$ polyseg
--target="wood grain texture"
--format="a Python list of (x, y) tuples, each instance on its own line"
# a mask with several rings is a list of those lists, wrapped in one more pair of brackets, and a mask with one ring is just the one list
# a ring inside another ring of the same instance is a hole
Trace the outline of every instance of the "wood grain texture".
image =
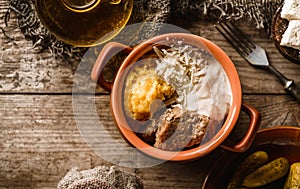
[[(87, 169), (102, 165), (112, 165), (100, 157), (86, 144), (77, 127), (75, 121), (72, 104), (72, 99), (70, 95), (0, 95), (0, 171), (0, 188), (55, 188), (60, 179), (73, 167), (77, 166), (81, 169)], [(180, 163), (175, 163), (169, 162), (149, 168), (137, 169), (124, 169), (137, 174), (145, 181), (145, 188), (199, 188), (201, 185), (209, 168), (217, 158), (218, 150), (208, 156), (192, 162)], [(286, 125), (300, 126), (300, 112), (299, 105), (290, 101), (290, 97), (283, 95), (279, 95), (275, 99), (265, 95), (245, 95), (244, 100), (258, 109), (261, 113), (263, 118), (261, 128)], [(110, 133), (117, 139), (119, 136), (112, 119), (109, 108), (109, 95), (102, 95), (94, 97), (99, 117), (107, 127)], [(246, 128), (249, 118), (242, 113), (236, 127)], [(88, 109), (83, 110), (81, 119), (88, 121), (95, 118), (91, 117)], [(111, 157), (118, 155), (118, 151), (112, 151)]]
[[(94, 62), (81, 62), (77, 60), (65, 60), (58, 58), (54, 58), (47, 50), (41, 53), (32, 47), (31, 42), (25, 39), (17, 27), (16, 19), (13, 14), (8, 27), (5, 27), (3, 19), (0, 19), (0, 27), (4, 28), (8, 35), (16, 40), (10, 43), (7, 38), (0, 32), (0, 40), (1, 47), (0, 56), (0, 91), (4, 92), (27, 93), (68, 93), (72, 91), (72, 85), (74, 81), (74, 74), (77, 70), (78, 64), (86, 64), (86, 71), (90, 72)], [(184, 25), (183, 28), (194, 34), (207, 38), (221, 47), (225, 51), (235, 64), (241, 79), (244, 93), (271, 94), (284, 94), (285, 92), (276, 77), (267, 71), (259, 68), (255, 68), (251, 66), (235, 52), (232, 48), (218, 32), (214, 27), (214, 22), (203, 20), (198, 20), (190, 23), (190, 25)], [(295, 80), (296, 83), (300, 85), (300, 66), (290, 62), (283, 58), (278, 52), (272, 41), (263, 32), (252, 28), (256, 27), (239, 23), (240, 28), (247, 33), (251, 38), (265, 49), (269, 55), (270, 61), (275, 67), (288, 77)], [(0, 6), (0, 17), (4, 16), (7, 6)], [(101, 89), (97, 88), (97, 92), (105, 92)], [(181, 21), (177, 22), (180, 27)]]
[[(78, 126), (78, 121), (89, 123), (99, 119), (105, 128), (116, 141), (123, 141), (115, 125), (110, 112), (110, 101), (109, 94), (91, 81), (89, 76), (94, 61), (81, 62), (77, 60), (68, 60), (53, 57), (47, 50), (41, 52), (32, 47), (31, 41), (26, 40), (18, 28), (15, 15), (11, 14), (11, 19), (7, 27), (2, 19), (8, 7), (9, 0), (0, 0), (0, 27), (4, 29), (6, 34), (15, 40), (11, 41), (0, 31), (0, 189), (15, 189), (56, 188), (57, 184), (71, 168), (76, 166), (82, 169), (88, 169), (103, 165), (109, 166), (113, 164), (102, 157), (99, 152), (87, 144), (88, 138), (83, 137)], [(192, 33), (207, 38), (222, 48), (233, 61), (240, 76), (243, 92), (243, 101), (248, 103), (255, 107), (262, 115), (261, 128), (287, 125), (300, 127), (300, 104), (285, 92), (276, 77), (264, 70), (250, 66), (245, 60), (238, 55), (235, 51), (214, 28), (214, 21), (202, 19), (185, 20), (179, 18), (173, 21), (176, 25), (181, 26)], [(158, 188), (175, 189), (200, 188), (208, 171), (223, 150), (218, 149), (212, 153), (198, 160), (181, 163), (168, 162), (152, 167), (139, 169), (129, 168), (124, 168), (124, 170), (137, 174), (143, 179), (146, 189)], [(267, 50), (271, 63), (288, 77), (293, 79), (300, 86), (300, 65), (289, 62), (280, 55), (270, 39), (262, 32), (249, 25), (238, 23), (242, 30), (246, 32), (251, 38)], [(88, 93), (85, 97), (90, 102), (95, 102), (96, 116), (92, 113), (89, 105), (85, 103), (85, 99), (79, 100), (80, 109), (75, 116), (72, 92), (80, 94)], [(248, 127), (249, 119), (245, 113), (241, 112), (239, 119), (231, 137), (239, 136)], [(103, 146), (104, 150), (110, 151), (108, 158), (115, 158), (122, 157), (119, 151), (110, 144)], [(117, 68), (108, 68), (110, 76)], [(89, 130), (91, 138), (96, 136)]]
[[(74, 75), (77, 70), (78, 66), (81, 62), (80, 60), (72, 59), (64, 59), (54, 56), (46, 49), (42, 51), (38, 48), (34, 48), (32, 42), (26, 39), (25, 38), (18, 27), (16, 16), (12, 11), (8, 26), (5, 26), (4, 20), (3, 18), (9, 6), (1, 5), (8, 1), (1, 1), (0, 12), (0, 26), (6, 33), (0, 32), (0, 92), (3, 93), (71, 93), (74, 79)], [(88, 72), (90, 72), (94, 62), (84, 62), (83, 64)], [(96, 89), (99, 92), (104, 92), (100, 87)], [(13, 41), (9, 40), (5, 35), (9, 36)], [(93, 81), (89, 80), (89, 82), (84, 85), (87, 85)]]

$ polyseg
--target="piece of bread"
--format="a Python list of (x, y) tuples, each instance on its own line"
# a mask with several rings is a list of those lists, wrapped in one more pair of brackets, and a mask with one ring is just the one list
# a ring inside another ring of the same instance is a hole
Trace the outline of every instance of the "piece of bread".
[(299, 49), (300, 51), (300, 20), (290, 20), (289, 23), (288, 27), (284, 33), (282, 37), (280, 45), (294, 48), (295, 49)]
[(285, 0), (283, 5), (281, 13), (281, 17), (288, 20), (300, 20), (300, 1), (298, 0)]

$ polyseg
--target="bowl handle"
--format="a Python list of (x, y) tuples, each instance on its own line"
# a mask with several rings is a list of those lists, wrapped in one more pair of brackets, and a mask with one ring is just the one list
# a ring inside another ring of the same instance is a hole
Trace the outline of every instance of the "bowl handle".
[(248, 129), (246, 133), (242, 139), (236, 144), (234, 144), (224, 143), (220, 145), (223, 148), (230, 151), (237, 152), (243, 152), (249, 149), (249, 148), (252, 144), (258, 130), (260, 126), (261, 120), (261, 116), (259, 112), (252, 106), (244, 102), (242, 104), (242, 111), (243, 111), (249, 115), (250, 119), (250, 121)]
[(97, 81), (97, 84), (104, 89), (109, 92), (111, 92), (112, 87), (113, 83), (106, 81), (103, 76), (103, 70), (106, 65), (113, 56), (122, 51), (124, 51), (128, 53), (129, 54), (132, 50), (132, 48), (126, 45), (120, 43), (114, 42), (110, 42), (105, 45), (98, 56), (94, 65), (91, 73), (91, 77), (93, 81)]

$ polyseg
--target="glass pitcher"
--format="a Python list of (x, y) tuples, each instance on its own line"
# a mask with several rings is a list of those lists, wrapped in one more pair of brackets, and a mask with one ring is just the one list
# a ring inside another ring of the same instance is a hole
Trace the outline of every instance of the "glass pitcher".
[(126, 24), (130, 17), (133, 5), (133, 0), (35, 0), (35, 5), (38, 15), (42, 22), (49, 31), (59, 39), (69, 44), (80, 47), (86, 47), (93, 46), (104, 43), (111, 39), (119, 33)]

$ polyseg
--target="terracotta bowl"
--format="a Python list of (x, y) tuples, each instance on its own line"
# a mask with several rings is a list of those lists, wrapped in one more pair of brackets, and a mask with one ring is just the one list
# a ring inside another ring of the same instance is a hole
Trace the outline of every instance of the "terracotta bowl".
[[(182, 33), (170, 33), (168, 34), (160, 35), (145, 41), (133, 48), (127, 46), (116, 42), (108, 43), (102, 50), (97, 59), (92, 71), (91, 77), (95, 81), (103, 88), (111, 93), (111, 110), (116, 124), (124, 138), (132, 145), (144, 153), (156, 158), (165, 160), (176, 161), (191, 160), (205, 155), (209, 153), (219, 146), (231, 151), (242, 152), (249, 148), (254, 138), (260, 123), (260, 114), (256, 109), (246, 103), (242, 103), (242, 93), (240, 80), (236, 68), (228, 56), (220, 48), (210, 41), (201, 37), (195, 35)], [(154, 48), (152, 47), (156, 44), (170, 45), (170, 43), (174, 43), (174, 41), (185, 41), (183, 42), (200, 48), (206, 48), (219, 62), (227, 74), (231, 87), (232, 97), (233, 99), (227, 117), (219, 131), (207, 142), (197, 147), (191, 149), (179, 151), (171, 151), (161, 150), (146, 143), (140, 138), (136, 134), (132, 129), (132, 125), (127, 121), (124, 110), (123, 95), (124, 82), (127, 74), (127, 68), (138, 61), (138, 59)], [(238, 144), (230, 145), (225, 145), (224, 141), (229, 135), (235, 126), (241, 110), (245, 111), (250, 116), (250, 124), (246, 135)], [(109, 59), (115, 54), (124, 50), (128, 53), (128, 55), (121, 65), (116, 74), (114, 82), (110, 83), (105, 80), (103, 70)]]
[[(286, 126), (275, 127), (259, 130), (252, 145), (246, 152), (242, 153), (232, 153), (225, 151), (220, 157), (219, 161), (217, 161), (213, 167), (209, 172), (201, 189), (225, 189), (233, 175), (236, 170), (237, 166), (250, 154), (258, 150), (262, 150), (268, 153), (270, 161), (279, 157), (286, 157), (289, 161), (290, 165), (295, 162), (300, 162), (300, 128), (296, 127)], [(269, 185), (263, 188), (269, 188), (276, 189), (282, 188), (286, 178), (283, 178)]]

